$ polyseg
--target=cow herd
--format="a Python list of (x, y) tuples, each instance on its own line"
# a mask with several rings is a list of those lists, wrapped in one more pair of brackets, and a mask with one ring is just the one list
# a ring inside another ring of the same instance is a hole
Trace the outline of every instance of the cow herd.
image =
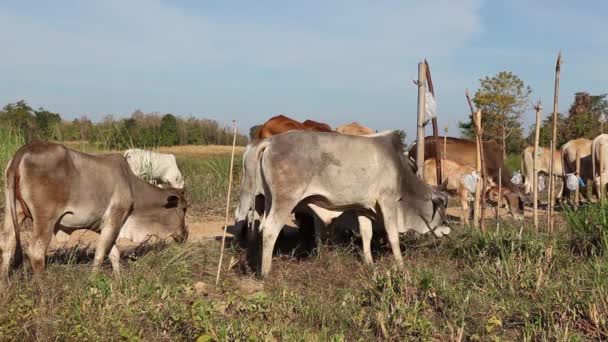
[[(606, 191), (606, 183), (608, 183), (608, 169), (604, 163), (608, 162), (608, 134), (601, 134), (592, 140), (583, 138), (571, 140), (562, 145), (561, 149), (554, 150), (552, 157), (550, 149), (540, 147), (537, 151), (537, 169), (540, 174), (549, 175), (551, 159), (553, 157), (554, 163), (552, 175), (562, 179), (560, 186), (556, 188), (556, 196), (558, 200), (569, 198), (572, 188), (565, 186), (569, 177), (575, 179), (573, 188), (590, 184), (594, 184), (593, 191), (598, 198)], [(534, 147), (528, 146), (522, 153), (522, 171), (524, 175), (524, 184), (525, 194), (529, 195), (532, 191)], [(587, 191), (580, 191), (587, 201), (595, 201), (589, 195)], [(579, 171), (577, 174), (576, 161), (578, 155), (579, 161)]]
[[(331, 222), (340, 215), (350, 215), (359, 227), (353, 227), (361, 237), (364, 263), (372, 264), (371, 241), (373, 233), (384, 232), (397, 264), (404, 267), (398, 234), (412, 231), (422, 234), (430, 232), (439, 237), (449, 234), (450, 228), (446, 213), (448, 194), (458, 195), (462, 208), (462, 222), (469, 223), (469, 202), (473, 189), (467, 185), (466, 178), (475, 176), (477, 154), (475, 142), (454, 138), (425, 138), (425, 178), (416, 177), (416, 145), (406, 150), (399, 136), (391, 131), (378, 133), (355, 122), (333, 129), (329, 125), (309, 120), (301, 123), (282, 115), (270, 119), (258, 129), (252, 142), (245, 148), (240, 192), (235, 217), (236, 235), (246, 242), (250, 261), (260, 276), (264, 277), (270, 272), (274, 247), (283, 226), (290, 223), (294, 214), (301, 231), (311, 231), (304, 223), (313, 222), (315, 241), (319, 244), (323, 235), (334, 226)], [(6, 278), (13, 260), (21, 256), (21, 227), (26, 219), (32, 220), (31, 239), (24, 250), (35, 273), (44, 271), (46, 252), (53, 234), (60, 240), (77, 229), (90, 229), (100, 234), (95, 247), (93, 270), (97, 271), (108, 254), (114, 273), (120, 275), (119, 251), (116, 245), (117, 238), (128, 238), (139, 244), (151, 236), (185, 241), (189, 233), (184, 220), (188, 206), (184, 190), (184, 181), (173, 155), (134, 149), (127, 150), (124, 155), (112, 154), (92, 155), (69, 149), (56, 143), (34, 142), (20, 147), (5, 168), (5, 202), (4, 223), (0, 231), (0, 277)], [(608, 172), (604, 160), (608, 153), (608, 135), (602, 134), (594, 140), (578, 139), (564, 144), (560, 150), (538, 149), (538, 171), (549, 174), (550, 157), (556, 160), (553, 175), (567, 177), (575, 172), (577, 155), (580, 160), (580, 173), (575, 175), (585, 181), (594, 180), (599, 192), (608, 180)], [(524, 195), (532, 191), (534, 148), (526, 148), (522, 153), (523, 190), (512, 182), (499, 145), (490, 141), (483, 143), (487, 190), (484, 196), (507, 208), (515, 219), (523, 218)], [(442, 184), (438, 184), (435, 172), (436, 157), (441, 160), (444, 175)], [(567, 194), (567, 189), (560, 189), (559, 194)]]

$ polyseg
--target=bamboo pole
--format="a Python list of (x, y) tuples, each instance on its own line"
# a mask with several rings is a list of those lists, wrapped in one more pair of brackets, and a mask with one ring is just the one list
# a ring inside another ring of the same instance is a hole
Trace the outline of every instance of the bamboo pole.
[(498, 197), (496, 209), (496, 231), (499, 232), (500, 230), (500, 214), (499, 212), (500, 208), (500, 204), (502, 197), (502, 168), (499, 168), (498, 183)]
[(485, 203), (485, 184), (483, 159), (482, 134), (483, 133), (481, 124), (482, 118), (481, 110), (477, 110), (474, 116), (474, 121), (476, 136), (476, 170), (479, 176), (479, 179), (476, 186), (474, 213), (474, 226), (481, 228), (484, 233), (485, 231), (484, 219), (485, 209), (484, 211)]
[(425, 78), (426, 73), (425, 71), (426, 67), (424, 63), (420, 62), (418, 65), (418, 80), (416, 83), (418, 87), (417, 116), (417, 152), (416, 156), (417, 174), (419, 178), (424, 179), (424, 163), (425, 157), (424, 153), (425, 145), (425, 130), (424, 126), (425, 104)]
[(535, 230), (539, 231), (538, 230), (539, 223), (538, 220), (538, 155), (539, 143), (540, 123), (540, 119), (542, 107), (541, 100), (539, 99), (535, 107), (536, 113), (535, 135), (535, 139), (533, 157), (533, 218)]
[(577, 186), (575, 192), (575, 206), (578, 207), (579, 203), (580, 191), (578, 181), (579, 176), (580, 178), (580, 150), (581, 149), (577, 148), (576, 153), (576, 169), (575, 174), (577, 178)]
[[(553, 148), (557, 148), (557, 117), (558, 105), (559, 87), (561, 64), (562, 55), (560, 50), (557, 58), (555, 70), (554, 102), (553, 107), (553, 124), (552, 139), (554, 146), (551, 150), (551, 170), (555, 169), (555, 165), (554, 157)], [(555, 183), (554, 178), (552, 172), (550, 175), (550, 185), (549, 183), (550, 191), (549, 205), (550, 213), (549, 231), (552, 232), (553, 230), (553, 212), (555, 201)]]
[(598, 189), (600, 201), (604, 201), (605, 191), (604, 186), (605, 182), (604, 175), (604, 152), (603, 145), (604, 145), (602, 141), (600, 141), (599, 146), (600, 151), (599, 156), (599, 165), (600, 171), (599, 169), (600, 174), (599, 179), (600, 183)]
[[(437, 183), (438, 185), (442, 183), (443, 178), (442, 171), (442, 164), (440, 156), (439, 157), (440, 152), (438, 132), (438, 128), (437, 117), (432, 117), (432, 123), (433, 137), (434, 143), (433, 143), (435, 150), (435, 162)], [(426, 59), (424, 61), (426, 72), (426, 79), (429, 91), (435, 98), (434, 88), (431, 75), (430, 67)]]
[[(548, 192), (548, 196), (547, 217), (547, 228), (550, 232), (551, 231), (552, 211), (552, 207), (550, 202), (551, 194), (551, 187), (549, 187)], [(553, 162), (551, 162), (549, 166), (549, 181), (551, 182), (553, 171)], [(550, 142), (550, 150), (554, 150), (554, 143), (552, 139)]]
[(444, 127), (443, 152), (443, 160), (447, 160), (447, 141), (448, 129), (448, 125), (445, 125)]
[(230, 169), (227, 197), (226, 201), (225, 222), (222, 238), (220, 256), (217, 269), (216, 280), (215, 284), (218, 286), (220, 277), (222, 263), (225, 246), (225, 242), (228, 224), (228, 220), (230, 204), (231, 190), (233, 179), (233, 170), (235, 150), (236, 140), (236, 122), (237, 121), (233, 120), (233, 140), (231, 156)]

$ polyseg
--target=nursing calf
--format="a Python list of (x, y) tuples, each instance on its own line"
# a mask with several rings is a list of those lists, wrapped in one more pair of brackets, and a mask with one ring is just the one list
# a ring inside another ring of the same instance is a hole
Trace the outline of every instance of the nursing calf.
[(115, 244), (121, 230), (128, 226), (132, 233), (140, 225), (167, 232), (179, 241), (187, 239), (185, 217), (187, 205), (182, 190), (157, 188), (140, 179), (132, 172), (124, 157), (118, 154), (90, 155), (69, 149), (59, 144), (35, 142), (19, 148), (5, 170), (5, 209), (4, 222), (0, 236), (1, 265), (0, 276), (6, 277), (16, 250), (21, 248), (20, 239), (20, 227), (27, 217), (32, 220), (33, 227), (31, 240), (26, 251), (34, 272), (42, 272), (45, 267), (45, 255), (53, 233), (60, 230), (69, 233), (78, 229), (88, 229), (101, 233), (96, 245), (92, 271), (97, 271), (109, 251), (114, 273), (119, 274), (119, 252)]

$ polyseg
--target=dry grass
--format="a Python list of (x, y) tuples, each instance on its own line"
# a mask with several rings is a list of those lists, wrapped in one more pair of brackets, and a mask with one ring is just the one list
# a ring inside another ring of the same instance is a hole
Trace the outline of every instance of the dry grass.
[[(201, 158), (205, 158), (226, 156), (230, 156), (232, 148), (232, 146), (224, 145), (179, 145), (175, 146), (159, 146), (144, 148), (144, 149), (162, 153), (169, 153), (180, 157)], [(97, 146), (86, 141), (65, 141), (63, 142), (58, 142), (69, 148), (89, 153), (124, 153), (125, 150), (100, 150)], [(241, 155), (246, 147), (240, 146), (236, 146), (235, 153), (237, 155)]]

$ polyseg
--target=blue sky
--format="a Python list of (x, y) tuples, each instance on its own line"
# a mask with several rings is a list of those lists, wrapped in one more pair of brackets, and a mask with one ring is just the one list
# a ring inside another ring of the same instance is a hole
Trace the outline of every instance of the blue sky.
[[(454, 0), (424, 1), (212, 1), (85, 0), (17, 1), (0, 0), (0, 104), (26, 99), (34, 107), (43, 106), (70, 118), (86, 115), (95, 120), (110, 114), (125, 116), (135, 110), (167, 112), (215, 119), (227, 125), (235, 118), (242, 132), (280, 112), (301, 120), (309, 118), (335, 126), (356, 121), (376, 129), (405, 129), (411, 139), (415, 134), (416, 88), (411, 81), (417, 76), (417, 62), (427, 57), (431, 65), (437, 96), (440, 126), (449, 125), (451, 134), (456, 134), (457, 122), (466, 118), (468, 108), (463, 94), (466, 87), (475, 92), (479, 78), (505, 70), (514, 72), (533, 88), (533, 98), (542, 97), (546, 114), (552, 110), (554, 66), (558, 50), (562, 48), (564, 56), (561, 79), (560, 110), (567, 111), (575, 92), (584, 90), (596, 94), (608, 92), (608, 1), (513, 1)], [(524, 115), (525, 129), (533, 121), (533, 112)]]

